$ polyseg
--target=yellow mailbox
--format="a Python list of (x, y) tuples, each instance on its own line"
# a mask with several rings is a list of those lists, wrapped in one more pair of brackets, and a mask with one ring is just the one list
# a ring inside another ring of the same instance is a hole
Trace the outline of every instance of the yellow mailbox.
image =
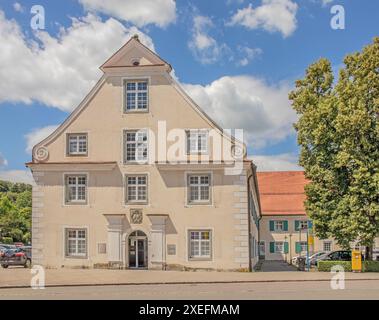
[(362, 270), (362, 261), (361, 252), (358, 250), (353, 250), (352, 253), (352, 271), (355, 272), (361, 272)]

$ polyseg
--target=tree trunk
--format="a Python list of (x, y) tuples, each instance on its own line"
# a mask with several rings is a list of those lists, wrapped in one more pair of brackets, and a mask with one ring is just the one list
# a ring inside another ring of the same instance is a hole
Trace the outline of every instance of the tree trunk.
[(366, 246), (365, 251), (365, 258), (366, 262), (368, 260), (372, 260), (373, 254), (373, 247), (371, 246)]

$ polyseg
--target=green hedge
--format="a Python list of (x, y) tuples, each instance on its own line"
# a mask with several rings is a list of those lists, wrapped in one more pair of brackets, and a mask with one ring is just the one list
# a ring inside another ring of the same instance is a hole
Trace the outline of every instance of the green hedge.
[[(338, 265), (342, 266), (344, 268), (345, 272), (351, 272), (352, 270), (351, 262), (349, 261), (319, 261), (318, 264), (318, 271), (325, 272), (330, 272), (332, 267)], [(362, 264), (362, 272), (379, 272), (379, 261), (363, 261)]]
[(339, 265), (343, 267), (346, 272), (348, 272), (352, 271), (351, 268), (351, 262), (349, 261), (318, 261), (318, 267), (317, 265), (318, 271), (326, 272), (330, 272), (332, 267), (335, 266)]
[(364, 261), (363, 264), (363, 271), (366, 272), (379, 272), (379, 261)]

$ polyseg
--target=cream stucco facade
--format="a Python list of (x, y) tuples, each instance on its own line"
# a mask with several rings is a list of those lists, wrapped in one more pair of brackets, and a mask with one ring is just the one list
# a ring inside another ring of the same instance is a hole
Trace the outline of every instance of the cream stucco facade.
[[(34, 176), (32, 228), (33, 263), (53, 268), (68, 267), (139, 267), (153, 269), (198, 269), (251, 270), (258, 259), (258, 232), (257, 227), (260, 211), (255, 166), (245, 158), (244, 145), (222, 130), (190, 99), (170, 75), (171, 66), (141, 44), (137, 38), (133, 38), (102, 66), (103, 76), (89, 94), (62, 125), (50, 136), (35, 146), (33, 150), (33, 160), (27, 164)], [(206, 130), (206, 151), (190, 155), (185, 152), (172, 152), (173, 148), (190, 129)], [(125, 110), (129, 97), (126, 86), (130, 82), (136, 83), (130, 87), (133, 91), (140, 81), (146, 83), (134, 97), (141, 100), (142, 109)], [(148, 132), (132, 147), (127, 143), (137, 130)], [(142, 163), (125, 160), (134, 152), (140, 152), (145, 159)], [(206, 183), (197, 189), (189, 189), (193, 175), (196, 183)], [(129, 201), (129, 197), (142, 198), (143, 202)], [(200, 202), (192, 202), (192, 197), (203, 197)], [(144, 185), (133, 190), (135, 181)]]
[[(260, 222), (260, 257), (266, 260), (283, 260), (291, 263), (293, 257), (301, 255), (306, 256), (307, 231), (297, 227), (301, 221), (307, 222), (310, 221), (305, 215), (273, 215), (275, 216), (264, 215)], [(340, 248), (334, 239), (320, 239), (314, 236), (314, 245), (309, 247), (310, 254), (322, 251), (328, 252), (341, 249)], [(274, 225), (274, 230), (272, 227), (275, 221), (285, 222), (283, 225), (285, 230), (277, 230)], [(283, 244), (282, 250), (275, 245), (279, 243)], [(300, 243), (303, 243), (304, 247), (302, 249)]]

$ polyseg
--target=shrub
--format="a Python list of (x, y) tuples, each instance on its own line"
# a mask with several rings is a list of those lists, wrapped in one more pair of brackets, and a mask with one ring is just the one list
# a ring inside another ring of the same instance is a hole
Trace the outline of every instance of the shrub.
[(2, 237), (2, 241), (0, 241), (4, 244), (13, 244), (13, 238), (11, 237)]
[(379, 272), (379, 261), (364, 261), (362, 266), (363, 272)]
[[(352, 266), (350, 261), (319, 261), (318, 264), (318, 271), (325, 272), (330, 272), (333, 266), (335, 266), (339, 265), (343, 267), (346, 273), (347, 272), (351, 272), (352, 270)], [(379, 261), (363, 261), (362, 264), (362, 272), (379, 272)]]
[(333, 266), (338, 266), (338, 265), (343, 267), (346, 273), (347, 272), (351, 271), (351, 262), (349, 261), (319, 261), (318, 264), (318, 271), (326, 272), (330, 272)]

